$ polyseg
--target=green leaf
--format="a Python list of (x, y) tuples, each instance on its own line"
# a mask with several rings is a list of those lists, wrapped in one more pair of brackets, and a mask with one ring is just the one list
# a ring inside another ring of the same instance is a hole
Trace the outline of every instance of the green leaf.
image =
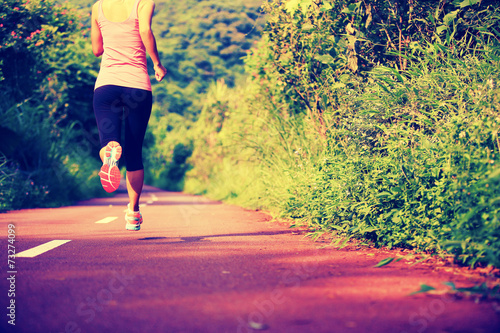
[(328, 54), (324, 54), (326, 55), (315, 55), (314, 58), (315, 59), (319, 61), (324, 64), (331, 64), (335, 63), (335, 59), (330, 55)]
[(302, 0), (290, 0), (286, 3), (285, 7), (286, 11), (291, 15), (297, 10), (301, 1)]
[(305, 23), (302, 27), (302, 31), (307, 32), (311, 31), (315, 29), (315, 26), (312, 24), (308, 22), (309, 23)]
[(500, 203), (500, 197), (498, 197), (490, 199), (489, 204), (491, 206), (492, 206), (498, 203), (499, 201)]
[(459, 8), (463, 8), (474, 5), (480, 2), (482, 0), (465, 0), (463, 1), (458, 4), (461, 7)]
[(443, 20), (445, 24), (449, 26), (456, 18), (460, 10), (457, 10), (453, 11), (444, 16)]
[(425, 293), (436, 289), (434, 287), (423, 284), (422, 283), (420, 290), (414, 292), (409, 295), (413, 295), (421, 293)]
[(329, 1), (325, 1), (324, 0), (323, 5), (321, 9), (321, 11), (327, 11), (332, 9), (333, 7), (330, 3)]
[(450, 287), (454, 290), (456, 290), (456, 287), (454, 283), (452, 282), (443, 282), (443, 284)]
[(490, 174), (489, 177), (490, 179), (500, 177), (500, 168), (497, 169)]
[(293, 15), (299, 8), (300, 7), (303, 14), (305, 14), (310, 6), (313, 2), (313, 0), (290, 0), (286, 3), (285, 7), (286, 11), (291, 15)]
[(456, 291), (461, 292), (475, 294), (484, 295), (488, 295), (490, 290), (489, 289), (486, 284), (486, 283), (483, 282), (481, 285), (477, 285), (467, 288), (457, 288)]
[(438, 35), (442, 33), (444, 31), (448, 29), (448, 26), (444, 25), (442, 25), (436, 28), (436, 32)]
[(373, 267), (377, 268), (382, 267), (386, 265), (387, 265), (392, 262), (395, 258), (391, 257), (387, 257), (389, 258), (386, 258), (382, 260), (376, 265)]
[(361, 233), (367, 233), (379, 230), (379, 228), (373, 227), (369, 227), (367, 228), (362, 230)]
[(305, 14), (311, 5), (312, 5), (313, 1), (314, 0), (302, 0), (300, 4), (302, 9), (303, 14)]
[(338, 82), (334, 83), (331, 87), (334, 89), (338, 89), (343, 88), (346, 86), (344, 83), (340, 82)]
[(359, 9), (361, 2), (357, 2), (359, 3), (355, 3), (351, 4), (347, 7), (342, 10), (341, 13), (349, 14), (353, 13), (358, 9)]

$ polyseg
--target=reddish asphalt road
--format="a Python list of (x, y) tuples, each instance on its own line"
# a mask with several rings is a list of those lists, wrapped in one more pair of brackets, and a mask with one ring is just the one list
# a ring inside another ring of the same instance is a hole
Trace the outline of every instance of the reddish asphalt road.
[[(458, 286), (468, 286), (473, 282), (470, 278), (420, 265), (410, 267), (402, 261), (380, 268), (372, 266), (388, 255), (375, 250), (319, 248), (321, 244), (303, 238), (300, 232), (270, 221), (266, 214), (242, 209), (197, 197), (147, 188), (143, 196), (144, 223), (141, 232), (125, 231), (123, 217), (127, 194), (119, 193), (113, 198), (96, 199), (74, 206), (55, 209), (23, 210), (0, 214), (2, 275), (0, 286), (1, 315), (0, 332), (73, 332), (304, 332), (500, 332), (500, 317), (497, 304), (490, 302), (476, 303), (470, 300), (441, 295), (407, 296), (423, 283), (440, 287), (442, 281), (455, 281)], [(8, 224), (15, 224), (16, 253), (56, 240), (70, 241), (32, 258), (15, 257), (15, 274), (8, 274)], [(9, 303), (15, 301), (15, 327), (9, 324)], [(108, 223), (95, 223), (109, 217), (119, 217)], [(11, 287), (15, 290), (15, 296), (8, 294)]]

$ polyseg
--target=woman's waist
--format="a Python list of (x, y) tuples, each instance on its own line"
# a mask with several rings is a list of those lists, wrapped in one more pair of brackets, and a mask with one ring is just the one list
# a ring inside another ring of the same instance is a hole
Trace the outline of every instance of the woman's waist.
[(100, 68), (100, 72), (104, 72), (103, 71), (111, 73), (115, 72), (119, 73), (124, 72), (145, 73), (147, 76), (147, 66), (146, 62), (138, 61), (133, 61), (113, 59), (103, 59)]
[(101, 70), (98, 76), (96, 81), (95, 88), (105, 85), (115, 85), (134, 88), (142, 89), (151, 91), (151, 84), (150, 79), (148, 74), (143, 72), (123, 71), (111, 71)]
[(108, 67), (117, 66), (117, 67), (128, 66), (140, 68), (147, 68), (147, 61), (146, 54), (145, 50), (139, 48), (127, 49), (129, 50), (121, 49), (114, 49), (110, 47), (104, 47), (104, 51), (101, 62), (101, 67), (104, 66)]

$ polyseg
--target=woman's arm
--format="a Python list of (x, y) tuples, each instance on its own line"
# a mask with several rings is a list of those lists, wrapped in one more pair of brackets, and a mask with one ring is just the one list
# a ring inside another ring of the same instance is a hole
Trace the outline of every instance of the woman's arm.
[(95, 56), (98, 57), (102, 55), (104, 51), (103, 45), (103, 41), (101, 32), (97, 23), (98, 17), (99, 2), (97, 2), (93, 5), (92, 9), (91, 26), (91, 33), (92, 49)]
[(159, 83), (163, 79), (167, 72), (165, 68), (161, 63), (158, 53), (155, 38), (151, 28), (151, 24), (155, 6), (154, 2), (151, 0), (142, 0), (139, 6), (139, 10), (138, 14), (139, 20), (139, 29), (141, 38), (145, 46), (147, 52), (151, 58), (154, 65), (155, 75)]

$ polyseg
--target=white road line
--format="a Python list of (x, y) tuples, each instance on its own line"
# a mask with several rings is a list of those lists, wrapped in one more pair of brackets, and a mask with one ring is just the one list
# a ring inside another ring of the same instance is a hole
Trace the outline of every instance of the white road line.
[(16, 254), (16, 258), (24, 257), (25, 258), (32, 258), (51, 250), (55, 248), (71, 241), (72, 240), (54, 240), (33, 248)]
[(158, 201), (158, 197), (154, 194), (151, 194), (151, 199), (147, 201), (147, 204), (152, 204), (157, 201)]
[(94, 223), (101, 224), (109, 223), (117, 219), (119, 218), (117, 217), (109, 217), (105, 218)]

